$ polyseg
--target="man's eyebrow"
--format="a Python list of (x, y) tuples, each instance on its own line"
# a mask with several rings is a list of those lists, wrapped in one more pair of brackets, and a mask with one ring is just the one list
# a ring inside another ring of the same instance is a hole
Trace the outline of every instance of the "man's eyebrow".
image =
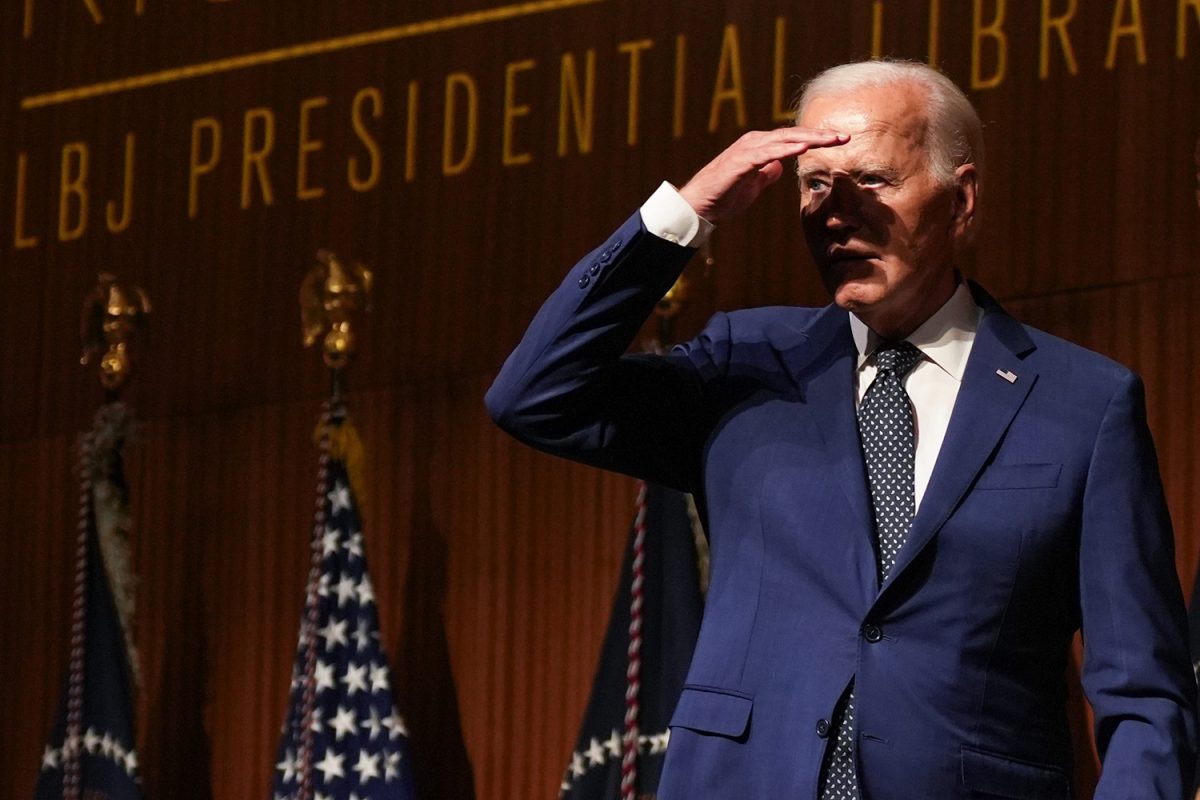
[(866, 163), (847, 170), (838, 169), (833, 171), (826, 167), (808, 165), (797, 168), (798, 177), (803, 178), (818, 174), (823, 175), (836, 174), (857, 178), (867, 174), (879, 175), (891, 179), (898, 177), (900, 173), (894, 166), (880, 163)]

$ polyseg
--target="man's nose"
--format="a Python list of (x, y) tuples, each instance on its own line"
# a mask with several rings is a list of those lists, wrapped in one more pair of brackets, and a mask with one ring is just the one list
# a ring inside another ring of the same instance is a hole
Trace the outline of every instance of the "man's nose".
[(861, 226), (861, 219), (863, 204), (863, 198), (860, 190), (849, 177), (835, 177), (832, 182), (828, 193), (820, 206), (825, 226), (834, 230), (854, 230)]

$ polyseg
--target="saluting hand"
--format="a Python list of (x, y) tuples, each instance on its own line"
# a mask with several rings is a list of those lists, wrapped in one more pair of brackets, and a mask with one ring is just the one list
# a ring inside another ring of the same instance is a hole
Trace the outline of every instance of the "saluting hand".
[(748, 131), (694, 175), (679, 192), (701, 217), (713, 223), (739, 214), (751, 205), (765, 188), (779, 179), (785, 169), (780, 160), (798, 156), (811, 149), (845, 144), (850, 138), (849, 134), (798, 127), (787, 127), (768, 131)]

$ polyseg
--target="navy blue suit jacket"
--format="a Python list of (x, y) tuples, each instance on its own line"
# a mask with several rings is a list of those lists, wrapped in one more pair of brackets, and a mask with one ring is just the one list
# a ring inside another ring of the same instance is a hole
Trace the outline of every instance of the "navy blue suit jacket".
[(1070, 795), (1071, 745), (1065, 710), (1065, 673), (1070, 640), (1081, 626), (1085, 641), (1083, 685), (1094, 708), (1103, 772), (1097, 798), (1180, 798), (1185, 794), (1193, 762), (1195, 688), (1169, 521), (1137, 376), (1107, 359), (1018, 323), (976, 286), (976, 301), (985, 309), (939, 458), (908, 538), (888, 581), (878, 583), (871, 507), (856, 424), (853, 373), (857, 359), (846, 312), (837, 308), (763, 308), (716, 315), (700, 336), (664, 357), (623, 355), (656, 301), (674, 280), (692, 252), (647, 233), (638, 214), (583, 260), (545, 304), (487, 394), (488, 408), (501, 427), (542, 450), (694, 492), (711, 536), (712, 575), (703, 624), (685, 688), (678, 701), (660, 794), (662, 799), (814, 798), (834, 706), (854, 678), (860, 781), (865, 798), (1066, 798)]

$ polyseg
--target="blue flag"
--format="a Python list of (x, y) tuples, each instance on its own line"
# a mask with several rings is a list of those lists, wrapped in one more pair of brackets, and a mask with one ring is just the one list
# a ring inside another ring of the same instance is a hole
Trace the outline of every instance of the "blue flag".
[[(138, 758), (135, 750), (131, 683), (131, 657), (109, 573), (119, 574), (125, 568), (105, 561), (123, 561), (123, 536), (127, 527), (126, 498), (121, 452), (132, 418), (124, 404), (112, 403), (99, 409), (92, 432), (84, 438), (80, 461), (82, 485), (72, 625), (73, 640), (64, 695), (52, 735), (43, 752), (41, 770), (35, 792), (36, 800), (142, 800)], [(101, 529), (108, 545), (101, 545)]]
[[(682, 688), (697, 638), (703, 606), (696, 527), (688, 496), (657, 485), (642, 484), (634, 524), (627, 544), (622, 571), (583, 723), (560, 787), (559, 800), (619, 800), (623, 797), (651, 798), (656, 795), (669, 739), (668, 724)], [(631, 626), (634, 605), (638, 607), (639, 622)]]
[(360, 517), (344, 460), (330, 457), (324, 476), (323, 529), (315, 543), (319, 565), (311, 577), (292, 678), (288, 709), (274, 769), (272, 800), (412, 800), (414, 793), (406, 730), (395, 706), (387, 657), (380, 641), (378, 615), (366, 561)]

